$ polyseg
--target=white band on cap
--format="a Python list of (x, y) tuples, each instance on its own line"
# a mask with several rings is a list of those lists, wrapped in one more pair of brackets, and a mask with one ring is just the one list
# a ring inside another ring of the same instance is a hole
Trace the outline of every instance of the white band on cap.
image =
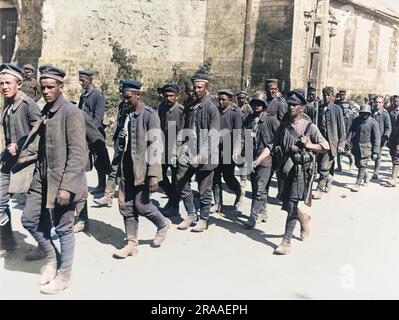
[(9, 74), (16, 77), (17, 78), (22, 81), (23, 81), (23, 78), (21, 74), (15, 71), (7, 69), (3, 69), (5, 70), (2, 70), (0, 74)]
[(54, 75), (50, 74), (43, 74), (40, 76), (40, 80), (43, 79), (49, 78), (52, 79), (56, 80), (62, 83), (64, 83), (64, 78)]

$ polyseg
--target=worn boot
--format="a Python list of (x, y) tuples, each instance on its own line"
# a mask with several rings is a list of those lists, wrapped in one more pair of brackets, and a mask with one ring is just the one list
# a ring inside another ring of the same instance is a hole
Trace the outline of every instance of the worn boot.
[(328, 193), (331, 191), (333, 182), (334, 182), (334, 178), (330, 175), (329, 174), (327, 178), (325, 192)]
[(313, 199), (316, 200), (320, 200), (322, 198), (323, 192), (320, 188), (318, 188), (315, 193), (314, 195), (313, 193)]
[(241, 191), (241, 190), (240, 188), (236, 195), (236, 198), (234, 204), (234, 208), (235, 210), (239, 210), (242, 204), (243, 199), (243, 195)]
[(397, 187), (397, 180), (399, 172), (399, 165), (393, 165), (392, 172), (392, 176), (391, 180), (386, 181), (384, 184), (384, 186), (389, 187)]
[(38, 246), (38, 247), (30, 251), (25, 257), (26, 260), (31, 261), (36, 261), (44, 259), (46, 256), (45, 252)]
[(138, 252), (138, 241), (136, 240), (128, 240), (127, 244), (121, 249), (116, 251), (113, 255), (114, 258), (117, 259), (124, 259), (130, 256), (135, 256)]
[(195, 227), (192, 230), (192, 232), (196, 232), (198, 233), (203, 232), (208, 229), (208, 221), (203, 219), (200, 219), (197, 223)]
[(254, 229), (256, 227), (257, 223), (257, 219), (254, 215), (250, 215), (250, 216), (246, 222), (245, 221), (245, 225), (247, 228)]
[(287, 242), (283, 240), (280, 245), (276, 248), (274, 254), (279, 255), (287, 255), (290, 251), (291, 247), (290, 243)]
[(298, 209), (298, 219), (300, 223), (301, 229), (300, 233), (300, 237), (303, 241), (304, 240), (309, 236), (310, 230), (309, 223), (311, 219), (311, 216), (302, 211)]
[(166, 223), (165, 226), (164, 226), (158, 230), (154, 239), (153, 242), (154, 247), (160, 247), (163, 241), (166, 239), (167, 233), (172, 223), (169, 219), (166, 219)]
[(360, 190), (361, 185), (360, 184), (356, 184), (352, 186), (351, 191), (354, 192), (359, 192)]
[(197, 215), (195, 214), (190, 214), (179, 224), (177, 228), (180, 230), (187, 230), (197, 219)]
[(210, 213), (212, 214), (216, 213), (220, 213), (222, 208), (222, 204), (220, 203), (215, 203), (210, 209)]
[(47, 263), (41, 268), (40, 285), (43, 286), (49, 283), (54, 279), (56, 278), (57, 274), (57, 263), (56, 261), (52, 261)]
[(94, 199), (93, 202), (99, 207), (112, 207), (113, 203), (113, 198), (106, 194), (104, 196), (98, 199)]
[(63, 277), (60, 273), (57, 276), (48, 283), (44, 285), (41, 285), (41, 291), (40, 291), (42, 294), (53, 295), (59, 294), (67, 288), (69, 287), (70, 283), (70, 278)]

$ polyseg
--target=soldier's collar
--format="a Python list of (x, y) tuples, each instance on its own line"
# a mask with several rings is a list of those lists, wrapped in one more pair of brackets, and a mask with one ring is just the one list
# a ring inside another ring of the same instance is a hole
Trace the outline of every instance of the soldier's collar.
[(53, 103), (49, 111), (49, 112), (54, 113), (58, 111), (61, 107), (64, 104), (65, 100), (64, 96), (61, 93), (57, 100)]

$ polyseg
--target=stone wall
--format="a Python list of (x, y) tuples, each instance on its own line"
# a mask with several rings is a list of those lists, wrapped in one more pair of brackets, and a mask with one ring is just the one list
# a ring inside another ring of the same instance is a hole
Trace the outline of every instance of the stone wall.
[(206, 2), (202, 0), (181, 0), (163, 1), (159, 0), (143, 1), (120, 0), (114, 1), (90, 0), (86, 1), (76, 0), (65, 1), (53, 0), (45, 0), (43, 8), (43, 30), (44, 34), (42, 56), (39, 63), (51, 63), (65, 69), (68, 73), (67, 86), (70, 90), (69, 95), (77, 97), (79, 90), (77, 75), (79, 69), (92, 69), (96, 74), (97, 85), (102, 84), (106, 87), (114, 84), (115, 76), (119, 66), (110, 62), (113, 53), (112, 42), (118, 42), (135, 59), (134, 68), (138, 70), (142, 80), (147, 86), (171, 77), (173, 66), (178, 65), (184, 69), (193, 70), (203, 63), (205, 31)]

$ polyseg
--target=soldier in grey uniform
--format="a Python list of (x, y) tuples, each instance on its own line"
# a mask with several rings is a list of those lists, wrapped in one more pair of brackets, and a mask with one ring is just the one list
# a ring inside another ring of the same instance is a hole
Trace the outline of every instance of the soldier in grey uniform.
[(266, 86), (265, 90), (267, 95), (267, 111), (275, 114), (277, 118), (280, 122), (282, 121), (284, 116), (286, 113), (288, 108), (287, 104), (285, 100), (281, 95), (278, 88), (278, 80), (276, 79), (269, 79), (267, 80), (266, 81)]
[[(164, 208), (163, 212), (166, 216), (171, 215), (178, 210), (179, 202), (179, 197), (176, 190), (177, 170), (177, 165), (176, 161), (178, 145), (177, 144), (177, 137), (180, 131), (184, 129), (184, 106), (178, 103), (178, 101), (180, 90), (176, 84), (171, 83), (163, 86), (161, 91), (164, 100), (158, 109), (158, 114), (160, 118), (161, 129), (164, 135), (164, 139), (163, 144), (164, 148), (162, 170), (163, 179), (160, 183), (160, 186), (168, 197), (168, 202)], [(170, 167), (171, 173), (171, 182), (169, 179), (167, 174)]]
[[(349, 132), (349, 130), (351, 126), (354, 119), (358, 116), (358, 112), (356, 108), (353, 104), (352, 102), (347, 99), (347, 91), (342, 89), (343, 90), (339, 90), (338, 98), (337, 101), (337, 105), (340, 106), (343, 112), (346, 132)], [(345, 153), (349, 160), (349, 171), (351, 171), (354, 163), (354, 158), (350, 151), (349, 151)], [(337, 168), (335, 171), (339, 172), (342, 171), (342, 166), (341, 161), (342, 155), (338, 153), (337, 158)]]
[[(69, 286), (71, 277), (75, 244), (73, 229), (76, 204), (87, 197), (87, 187), (85, 171), (87, 160), (87, 148), (85, 138), (85, 124), (82, 112), (73, 104), (66, 100), (62, 94), (65, 72), (54, 67), (44, 66), (39, 69), (41, 74), (40, 80), (41, 90), (46, 103), (43, 109), (41, 118), (35, 124), (21, 153), (20, 158), (30, 149), (31, 142), (38, 141), (38, 159), (28, 194), (22, 220), (23, 227), (28, 230), (38, 243), (39, 248), (44, 254), (46, 258), (46, 263), (41, 272), (40, 284), (42, 294), (58, 294)], [(51, 239), (51, 230), (53, 226), (60, 240), (61, 252), (57, 251)]]
[(34, 67), (30, 64), (27, 64), (23, 66), (23, 69), (25, 73), (25, 74), (21, 90), (34, 100), (35, 102), (39, 101), (42, 96), (40, 90), (40, 86), (34, 75), (36, 71)]
[[(5, 150), (0, 150), (0, 229), (1, 237), (0, 250), (13, 250), (16, 244), (12, 232), (9, 207), (10, 193), (10, 183), (15, 184), (19, 184), (24, 180), (30, 180), (31, 176), (21, 176), (22, 181), (17, 180), (12, 174), (12, 169), (16, 163), (22, 147), (28, 135), (34, 124), (40, 117), (40, 112), (39, 108), (35, 102), (21, 90), (24, 72), (21, 68), (12, 64), (4, 64), (0, 66), (0, 92), (5, 101), (0, 120), (0, 129), (3, 133), (4, 139), (1, 144), (5, 146)], [(28, 190), (21, 190), (22, 193)]]
[(319, 113), (318, 126), (321, 133), (328, 142), (330, 146), (328, 152), (320, 154), (318, 161), (319, 166), (318, 166), (320, 177), (317, 190), (313, 198), (316, 199), (321, 199), (323, 192), (328, 193), (331, 189), (334, 179), (330, 173), (336, 156), (339, 153), (344, 153), (346, 139), (345, 124), (342, 109), (334, 103), (335, 99), (335, 90), (331, 87), (325, 87), (323, 90), (323, 97), (324, 103), (319, 106)]
[(375, 161), (375, 165), (373, 174), (372, 179), (379, 180), (379, 172), (381, 164), (381, 157), (383, 148), (385, 147), (389, 139), (392, 130), (392, 126), (390, 116), (388, 112), (384, 107), (384, 98), (381, 96), (377, 96), (375, 99), (375, 112), (373, 113), (373, 117), (379, 125), (381, 137), (380, 146), (379, 152)]
[(127, 243), (123, 248), (114, 253), (114, 258), (123, 259), (137, 254), (139, 242), (138, 236), (139, 216), (143, 216), (152, 222), (158, 229), (153, 242), (154, 247), (159, 247), (166, 238), (171, 221), (163, 216), (150, 200), (150, 193), (156, 192), (158, 188), (158, 182), (162, 175), (161, 163), (162, 159), (162, 136), (160, 128), (160, 121), (157, 112), (144, 104), (141, 100), (141, 82), (132, 80), (123, 82), (122, 93), (123, 97), (130, 108), (123, 127), (118, 136), (118, 143), (123, 151), (121, 163), (121, 177), (119, 185), (119, 210), (124, 219)]
[(235, 167), (242, 150), (241, 138), (242, 118), (240, 110), (232, 105), (232, 102), (234, 95), (233, 91), (229, 89), (218, 90), (219, 101), (220, 121), (220, 132), (219, 157), (219, 164), (215, 171), (213, 181), (213, 189), (215, 204), (211, 209), (211, 212), (220, 212), (223, 205), (223, 193), (222, 176), (228, 187), (233, 191), (236, 196), (234, 207), (237, 211), (240, 205), (241, 193), (241, 186), (235, 176)]
[(352, 192), (359, 192), (361, 186), (364, 182), (367, 186), (367, 172), (368, 162), (370, 159), (375, 159), (379, 153), (381, 139), (379, 126), (376, 120), (371, 117), (371, 108), (368, 104), (361, 107), (360, 114), (352, 123), (347, 136), (347, 141), (355, 158), (355, 165), (359, 169), (356, 183), (352, 188)]
[[(103, 125), (103, 121), (106, 105), (106, 100), (101, 91), (96, 88), (93, 83), (93, 73), (90, 71), (79, 71), (79, 80), (82, 87), (84, 91), (79, 100), (79, 108), (89, 115), (95, 127), (101, 132), (105, 139), (106, 138), (105, 131)], [(96, 169), (98, 177), (98, 184), (96, 188), (91, 193), (102, 193), (105, 191), (106, 183), (106, 170), (100, 162), (96, 159), (94, 152), (90, 153), (95, 157), (94, 166)]]

